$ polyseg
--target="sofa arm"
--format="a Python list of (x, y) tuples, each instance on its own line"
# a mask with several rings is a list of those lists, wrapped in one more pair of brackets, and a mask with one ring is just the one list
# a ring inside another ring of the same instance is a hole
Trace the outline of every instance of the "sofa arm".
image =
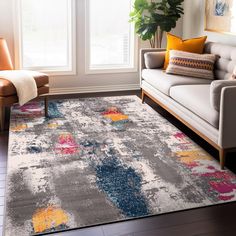
[(229, 86), (231, 87), (226, 87), (222, 89), (221, 95), (220, 110), (220, 115), (219, 134), (219, 138), (218, 143), (221, 147), (226, 148), (236, 148), (236, 96), (236, 86)]
[(211, 105), (215, 110), (220, 111), (221, 96), (222, 90), (224, 87), (235, 86), (236, 86), (236, 80), (216, 80), (212, 82), (210, 86), (210, 101)]

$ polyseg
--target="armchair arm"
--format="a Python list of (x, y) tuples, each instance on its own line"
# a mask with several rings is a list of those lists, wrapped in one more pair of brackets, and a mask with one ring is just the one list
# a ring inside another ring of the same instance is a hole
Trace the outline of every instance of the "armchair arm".
[(165, 52), (166, 50), (167, 49), (153, 48), (144, 48), (146, 49), (141, 49), (140, 52), (140, 67), (139, 65), (140, 73), (140, 83), (142, 79), (141, 75), (142, 73), (143, 68), (144, 69), (146, 69), (145, 60), (145, 56), (144, 58), (145, 53), (158, 52)]
[(226, 148), (236, 148), (236, 86), (231, 86), (229, 87), (224, 87), (222, 90), (221, 94), (220, 111), (220, 115), (219, 134), (219, 138), (218, 143), (221, 147)]

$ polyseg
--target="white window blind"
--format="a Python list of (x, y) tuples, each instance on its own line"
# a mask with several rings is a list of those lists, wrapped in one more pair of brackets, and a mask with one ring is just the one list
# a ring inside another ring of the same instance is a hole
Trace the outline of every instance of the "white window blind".
[(134, 32), (133, 25), (129, 21), (129, 16), (132, 6), (132, 0), (89, 0), (88, 9), (88, 20), (89, 24), (87, 26), (88, 33), (87, 38), (88, 47), (87, 52), (89, 55), (88, 67), (89, 70), (104, 69), (111, 69), (134, 68), (134, 53), (135, 45)]
[(49, 71), (72, 71), (72, 35), (73, 31), (72, 24), (72, 0), (19, 0), (18, 10), (20, 21), (19, 29), (20, 41), (20, 52), (21, 67), (27, 69), (35, 69)]

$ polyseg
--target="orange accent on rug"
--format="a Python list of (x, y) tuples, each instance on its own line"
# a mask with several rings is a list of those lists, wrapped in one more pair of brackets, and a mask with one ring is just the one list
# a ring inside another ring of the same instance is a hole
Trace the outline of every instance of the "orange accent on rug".
[(69, 219), (68, 215), (61, 209), (53, 206), (49, 206), (49, 207), (37, 210), (32, 219), (34, 231), (36, 233), (41, 233), (51, 229), (67, 223)]

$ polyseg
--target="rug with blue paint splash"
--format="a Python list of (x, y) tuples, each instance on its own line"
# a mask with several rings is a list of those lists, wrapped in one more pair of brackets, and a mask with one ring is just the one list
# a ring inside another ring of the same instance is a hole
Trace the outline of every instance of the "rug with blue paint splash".
[(73, 100), (49, 101), (49, 116), (45, 118), (42, 103), (36, 102), (29, 103), (22, 107), (14, 106), (11, 113), (7, 183), (5, 235), (32, 235), (58, 231), (136, 218), (233, 201), (236, 199), (236, 176), (228, 170), (221, 171), (218, 162), (185, 135), (147, 105), (141, 103), (140, 99), (134, 95), (123, 97), (88, 98)]

